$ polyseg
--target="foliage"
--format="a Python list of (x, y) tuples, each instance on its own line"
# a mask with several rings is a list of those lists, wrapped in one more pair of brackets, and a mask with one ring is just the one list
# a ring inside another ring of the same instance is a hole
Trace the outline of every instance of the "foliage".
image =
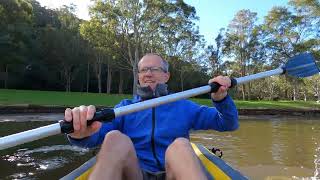
[[(320, 3), (315, 0), (290, 0), (287, 7), (273, 7), (265, 18), (258, 25), (257, 13), (244, 9), (237, 12), (228, 27), (222, 27), (220, 32), (215, 39), (215, 45), (207, 45), (196, 24), (199, 19), (195, 8), (189, 5), (182, 0), (171, 1), (155, 0), (121, 0), (117, 1), (109, 0), (95, 0), (90, 8), (91, 19), (87, 21), (76, 18), (74, 5), (53, 9), (42, 8), (37, 0), (1, 0), (0, 7), (0, 88), (67, 91), (119, 93), (134, 93), (137, 82), (137, 63), (142, 56), (147, 53), (160, 53), (164, 59), (169, 60), (171, 77), (169, 84), (170, 92), (175, 92), (205, 85), (210, 77), (221, 74), (235, 77), (239, 77), (273, 69), (284, 63), (293, 56), (302, 52), (312, 52), (318, 62), (320, 57)], [(278, 76), (247, 83), (229, 92), (237, 99), (250, 100), (320, 100), (319, 76), (302, 79), (297, 79), (285, 76)]]

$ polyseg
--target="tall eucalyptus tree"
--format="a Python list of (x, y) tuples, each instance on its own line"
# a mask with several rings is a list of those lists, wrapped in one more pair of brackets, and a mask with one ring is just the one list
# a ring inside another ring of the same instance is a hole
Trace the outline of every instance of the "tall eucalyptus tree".
[[(243, 76), (247, 75), (247, 73), (249, 66), (252, 62), (253, 57), (258, 49), (256, 47), (257, 42), (258, 44), (257, 37), (257, 27), (256, 23), (257, 19), (257, 13), (253, 12), (249, 10), (241, 10), (237, 12), (234, 18), (230, 23), (227, 30), (226, 34), (226, 38), (224, 42), (224, 46), (223, 51), (229, 58), (233, 58), (237, 63), (240, 69), (240, 73), (239, 76)], [(242, 93), (242, 99), (245, 100), (246, 98), (246, 86), (248, 85), (243, 84), (241, 89)], [(248, 97), (250, 97), (250, 92), (248, 87)]]

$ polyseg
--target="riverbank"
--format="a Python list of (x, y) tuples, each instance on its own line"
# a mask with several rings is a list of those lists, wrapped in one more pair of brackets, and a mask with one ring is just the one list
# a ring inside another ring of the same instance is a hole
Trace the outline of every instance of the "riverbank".
[[(42, 111), (38, 106), (44, 107), (47, 109), (51, 109), (50, 112), (59, 112), (66, 107), (74, 107), (83, 104), (87, 105), (91, 104), (102, 107), (113, 107), (117, 104), (124, 99), (131, 99), (132, 95), (119, 94), (115, 94), (74, 92), (45, 91), (23, 90), (4, 89), (0, 89), (0, 104), (2, 111), (19, 112), (24, 111), (28, 112), (31, 111), (35, 112)], [(301, 113), (300, 108), (303, 112), (311, 110), (320, 110), (320, 103), (316, 103), (314, 100), (304, 101), (299, 100), (295, 101), (283, 100), (274, 101), (264, 100), (239, 100), (235, 99), (234, 101), (238, 109), (251, 109), (244, 113), (255, 113), (256, 110), (263, 109), (270, 109), (269, 112), (271, 113), (278, 110), (285, 110), (284, 113), (291, 113), (292, 111), (286, 112), (287, 109), (292, 110), (298, 109), (296, 113)], [(190, 98), (190, 100), (202, 105), (212, 106), (212, 102), (208, 95), (208, 98)]]
[[(297, 109), (267, 108), (238, 108), (239, 115), (275, 115), (296, 116), (315, 116), (320, 117), (320, 109), (313, 109), (307, 108), (301, 109)], [(64, 110), (68, 107), (66, 106), (50, 106), (36, 105), (22, 104), (20, 105), (0, 105), (0, 114), (4, 115), (7, 114), (27, 114), (46, 113), (64, 113)], [(97, 106), (97, 109), (106, 108), (103, 106)]]

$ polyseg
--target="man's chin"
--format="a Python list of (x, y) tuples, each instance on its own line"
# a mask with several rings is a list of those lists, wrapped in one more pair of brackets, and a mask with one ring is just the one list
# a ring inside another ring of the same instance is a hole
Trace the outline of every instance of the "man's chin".
[(149, 86), (153, 91), (155, 89), (156, 85), (156, 83), (146, 83), (142, 86), (147, 86), (145, 87)]

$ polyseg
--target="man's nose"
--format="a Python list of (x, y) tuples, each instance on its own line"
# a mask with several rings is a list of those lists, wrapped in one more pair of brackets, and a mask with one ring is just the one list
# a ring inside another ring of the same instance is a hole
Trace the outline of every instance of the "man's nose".
[(149, 68), (145, 74), (146, 75), (151, 76), (152, 74), (151, 68), (150, 70)]

